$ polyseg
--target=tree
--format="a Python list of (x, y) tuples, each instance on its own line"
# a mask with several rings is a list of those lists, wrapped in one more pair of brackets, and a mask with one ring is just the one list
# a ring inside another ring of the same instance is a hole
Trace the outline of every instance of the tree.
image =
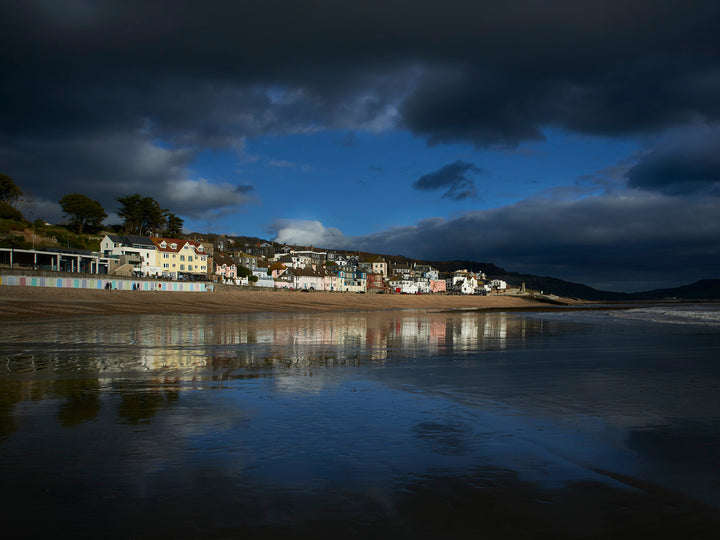
[(0, 201), (4, 202), (12, 206), (23, 196), (22, 189), (16, 185), (14, 181), (10, 176), (0, 173)]
[(182, 235), (182, 231), (184, 220), (173, 213), (169, 212), (168, 211), (166, 219), (167, 225), (165, 232), (166, 236), (173, 238), (177, 238)]
[(76, 193), (64, 195), (59, 202), (65, 215), (70, 219), (70, 227), (78, 233), (96, 230), (107, 216), (107, 214), (100, 203), (82, 194)]
[(241, 265), (237, 265), (237, 275), (242, 278), (245, 277), (249, 277), (253, 276), (253, 272), (248, 268), (245, 266)]
[(21, 212), (10, 204), (4, 201), (0, 200), (0, 219), (8, 219), (18, 221), (22, 221), (23, 217)]
[(117, 210), (117, 214), (124, 219), (124, 227), (127, 232), (139, 235), (143, 235), (152, 231), (160, 231), (164, 229), (167, 221), (168, 210), (161, 208), (158, 203), (151, 197), (143, 197), (137, 193), (132, 195), (116, 198), (116, 201), (120, 203), (121, 207)]

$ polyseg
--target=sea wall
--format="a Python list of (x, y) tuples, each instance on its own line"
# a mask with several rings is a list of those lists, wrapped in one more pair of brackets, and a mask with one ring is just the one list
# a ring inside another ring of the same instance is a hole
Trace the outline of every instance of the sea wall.
[(102, 277), (52, 277), (17, 275), (0, 275), (0, 285), (15, 286), (44, 287), (79, 289), (103, 289), (110, 288), (114, 290), (168, 291), (177, 292), (201, 292), (213, 289), (213, 284), (204, 282), (189, 282), (142, 280), (125, 279), (106, 276)]

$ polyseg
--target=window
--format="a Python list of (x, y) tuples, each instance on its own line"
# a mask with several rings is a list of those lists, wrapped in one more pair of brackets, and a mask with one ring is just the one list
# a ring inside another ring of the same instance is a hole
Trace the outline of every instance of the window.
[(193, 258), (190, 254), (188, 257), (188, 261), (191, 262), (193, 261)]
[(164, 268), (168, 269), (169, 268), (169, 264), (168, 263), (164, 263), (163, 265), (163, 269)]
[(185, 255), (180, 255), (180, 261), (185, 261)]
[(180, 270), (183, 271), (185, 270), (185, 265), (183, 264), (180, 265)]
[(163, 253), (163, 257), (164, 259), (168, 259), (169, 258), (169, 254), (167, 253)]

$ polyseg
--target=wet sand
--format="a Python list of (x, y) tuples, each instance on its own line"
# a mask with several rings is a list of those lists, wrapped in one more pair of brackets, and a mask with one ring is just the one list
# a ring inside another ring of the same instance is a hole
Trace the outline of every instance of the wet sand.
[[(98, 316), (124, 314), (181, 314), (277, 312), (326, 312), (352, 310), (374, 311), (379, 310), (530, 309), (553, 307), (546, 304), (515, 296), (489, 296), (368, 294), (324, 292), (316, 291), (305, 293), (299, 291), (269, 290), (218, 290), (211, 292), (175, 292), (68, 289), (10, 286), (0, 286), (0, 320), (77, 316)], [(565, 304), (574, 304), (578, 301), (561, 299)]]
[[(67, 529), (82, 537), (131, 538), (385, 538), (389, 539), (482, 538), (716, 538), (720, 522), (718, 499), (718, 404), (717, 331), (683, 325), (627, 324), (579, 323), (569, 310), (566, 317), (527, 317), (408, 312), (332, 312), (345, 309), (558, 309), (507, 297), (402, 296), (248, 291), (185, 293), (0, 288), (0, 354), (4, 367), (0, 383), (0, 474), (7, 495), (5, 528), (40, 538)], [(201, 313), (240, 311), (327, 311), (306, 316), (216, 317), (157, 317), (148, 325), (144, 317), (58, 317), (64, 314), (111, 314), (123, 309), (180, 311), (181, 307)], [(7, 324), (9, 313), (41, 318), (47, 309), (56, 309), (55, 317)]]

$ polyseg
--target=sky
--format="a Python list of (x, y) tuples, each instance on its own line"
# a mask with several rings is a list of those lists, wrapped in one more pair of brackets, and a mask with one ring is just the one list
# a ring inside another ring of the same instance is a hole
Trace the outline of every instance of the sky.
[(0, 172), (10, 175), (26, 194), (25, 217), (57, 222), (64, 219), (58, 200), (67, 193), (82, 193), (100, 202), (116, 224), (117, 197), (140, 193), (183, 218), (186, 231), (251, 236), (316, 247), (366, 251), (431, 260), (463, 259), (496, 264), (510, 271), (550, 276), (613, 291), (640, 291), (720, 277), (720, 11), (718, 1), (470, 1), (360, 2), (268, 0), (27, 0), (0, 4)]

